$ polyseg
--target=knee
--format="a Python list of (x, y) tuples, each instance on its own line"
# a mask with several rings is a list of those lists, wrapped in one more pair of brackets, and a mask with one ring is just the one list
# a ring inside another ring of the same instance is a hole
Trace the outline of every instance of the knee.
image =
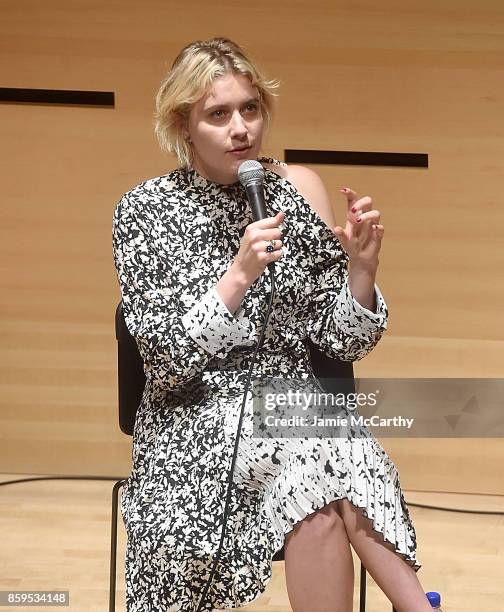
[(335, 502), (343, 522), (348, 532), (354, 532), (367, 526), (366, 524), (369, 520), (364, 517), (361, 509), (355, 506), (347, 499), (343, 498)]
[(333, 502), (309, 515), (296, 526), (297, 530), (302, 532), (311, 539), (323, 542), (327, 541), (330, 535), (337, 531), (345, 531), (344, 523), (338, 506), (338, 502)]
[(352, 504), (347, 498), (336, 501), (343, 522), (350, 541), (353, 543), (356, 537), (364, 536), (370, 538), (392, 550), (396, 548), (390, 543), (384, 540), (383, 535), (374, 529), (373, 522), (370, 518), (364, 515), (362, 509)]

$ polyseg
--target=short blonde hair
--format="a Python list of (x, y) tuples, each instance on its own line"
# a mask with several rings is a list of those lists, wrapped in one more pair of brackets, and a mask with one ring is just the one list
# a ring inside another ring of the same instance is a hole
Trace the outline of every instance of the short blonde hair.
[(237, 44), (226, 38), (213, 38), (207, 41), (196, 41), (184, 47), (175, 60), (171, 68), (162, 81), (156, 96), (155, 131), (160, 146), (163, 151), (175, 154), (182, 167), (188, 168), (191, 164), (191, 148), (182, 133), (182, 128), (188, 117), (192, 105), (200, 99), (215, 79), (229, 73), (235, 73), (247, 76), (259, 92), (260, 104), (266, 127), (270, 124), (273, 109), (274, 89), (279, 86), (277, 81), (266, 79)]

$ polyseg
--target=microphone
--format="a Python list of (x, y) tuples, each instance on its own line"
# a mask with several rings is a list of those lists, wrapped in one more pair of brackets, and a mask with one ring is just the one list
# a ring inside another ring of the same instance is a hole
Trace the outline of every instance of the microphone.
[(246, 160), (240, 164), (238, 171), (238, 178), (240, 182), (245, 188), (248, 200), (251, 207), (254, 222), (267, 217), (265, 204), (263, 183), (265, 172), (263, 167), (257, 160)]

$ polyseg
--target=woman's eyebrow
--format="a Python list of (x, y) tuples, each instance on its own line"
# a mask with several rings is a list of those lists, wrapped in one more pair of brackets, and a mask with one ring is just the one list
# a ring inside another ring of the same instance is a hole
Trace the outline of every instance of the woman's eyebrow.
[[(225, 108), (228, 108), (230, 105), (226, 103), (219, 103), (221, 104), (216, 103), (204, 108), (205, 112), (210, 112), (214, 110)], [(239, 105), (240, 106), (245, 106), (251, 103), (259, 103), (259, 99), (257, 97), (253, 97), (246, 100)]]

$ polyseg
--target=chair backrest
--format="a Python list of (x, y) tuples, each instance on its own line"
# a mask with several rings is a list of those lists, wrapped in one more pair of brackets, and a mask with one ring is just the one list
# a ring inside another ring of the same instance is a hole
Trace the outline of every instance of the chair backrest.
[(313, 372), (325, 390), (334, 394), (341, 393), (355, 393), (355, 383), (353, 366), (353, 362), (347, 362), (337, 359), (328, 357), (309, 340), (307, 340)]
[[(136, 341), (127, 328), (121, 300), (116, 308), (115, 321), (116, 337), (118, 344), (118, 379), (119, 401), (119, 422), (121, 430), (128, 435), (133, 435), (136, 413), (142, 397), (146, 380), (143, 368), (143, 362), (137, 346)], [(313, 372), (327, 392), (338, 393), (355, 393), (355, 387), (353, 363), (327, 357), (308, 340), (307, 344), (309, 349)]]
[(128, 435), (133, 435), (134, 426), (137, 410), (142, 398), (146, 380), (143, 367), (143, 361), (138, 349), (136, 341), (127, 328), (124, 316), (122, 301), (116, 307), (115, 320), (115, 327), (118, 346), (118, 378), (119, 422), (121, 430)]

